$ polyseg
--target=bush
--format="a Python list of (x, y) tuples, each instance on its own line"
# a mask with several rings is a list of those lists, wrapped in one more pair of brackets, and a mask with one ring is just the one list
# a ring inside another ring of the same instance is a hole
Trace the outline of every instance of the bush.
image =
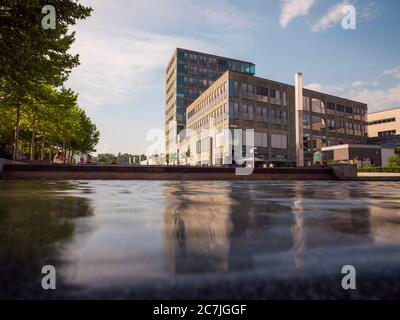
[(400, 167), (400, 154), (395, 154), (389, 157), (387, 167)]
[(395, 166), (391, 167), (387, 166), (383, 167), (377, 167), (369, 166), (371, 167), (366, 167), (358, 168), (357, 171), (360, 172), (383, 172), (396, 173), (400, 173), (400, 166)]

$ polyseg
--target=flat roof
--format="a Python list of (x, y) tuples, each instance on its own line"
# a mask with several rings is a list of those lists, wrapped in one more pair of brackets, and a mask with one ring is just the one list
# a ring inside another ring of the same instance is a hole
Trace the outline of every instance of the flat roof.
[(204, 55), (209, 56), (213, 56), (213, 57), (225, 59), (234, 61), (247, 63), (255, 65), (255, 63), (248, 61), (238, 59), (234, 58), (231, 58), (227, 57), (204, 52), (193, 50), (177, 47), (175, 50), (175, 51), (180, 50), (182, 50), (195, 53)]
[(372, 114), (383, 113), (389, 111), (397, 110), (399, 109), (400, 111), (400, 107), (392, 107), (394, 108), (390, 108), (378, 111), (368, 113), (368, 114)]

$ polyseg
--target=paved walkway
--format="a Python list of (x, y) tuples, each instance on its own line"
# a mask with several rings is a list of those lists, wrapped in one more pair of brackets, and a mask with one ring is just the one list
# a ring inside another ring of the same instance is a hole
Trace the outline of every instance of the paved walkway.
[(358, 176), (363, 177), (400, 177), (400, 173), (396, 173), (378, 172), (360, 172), (359, 171)]

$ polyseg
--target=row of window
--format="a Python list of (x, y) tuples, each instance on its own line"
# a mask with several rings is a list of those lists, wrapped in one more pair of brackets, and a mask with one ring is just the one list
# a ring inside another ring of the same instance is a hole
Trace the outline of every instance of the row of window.
[(178, 85), (182, 85), (196, 87), (207, 89), (213, 82), (213, 80), (211, 79), (197, 78), (193, 77), (181, 76), (177, 76), (177, 83)]
[(316, 98), (311, 98), (303, 95), (303, 109), (306, 111), (311, 111), (317, 113), (325, 114), (326, 113), (334, 115), (334, 114), (341, 115), (357, 115), (363, 117), (365, 113), (364, 109), (360, 108), (354, 108), (350, 106), (346, 106), (341, 104), (337, 104), (330, 102), (325, 103), (325, 102), (321, 100)]
[(198, 64), (203, 66), (207, 66), (210, 68), (216, 68), (217, 66), (226, 68), (226, 60), (224, 59), (218, 59), (215, 57), (210, 57), (202, 55), (200, 55), (196, 53), (190, 53), (182, 51), (178, 51), (178, 61), (187, 62), (191, 64)]
[(367, 124), (369, 125), (373, 125), (385, 123), (395, 122), (396, 120), (396, 118), (394, 117), (390, 118), (383, 119), (371, 121)]
[(178, 51), (178, 61), (186, 63), (187, 62), (192, 65), (196, 65), (207, 66), (211, 69), (217, 69), (217, 67), (219, 71), (224, 71), (228, 69), (232, 71), (247, 73), (251, 74), (255, 74), (255, 65), (250, 63), (243, 62), (222, 58), (212, 57), (199, 54), (195, 53), (190, 53), (183, 51)]
[(194, 66), (189, 66), (181, 64), (178, 64), (178, 72), (181, 73), (197, 76), (196, 75), (209, 77), (215, 80), (216, 79), (221, 76), (223, 72), (205, 68)]
[(250, 104), (242, 104), (239, 113), (239, 104), (236, 102), (230, 102), (229, 113), (229, 117), (232, 119), (252, 120), (251, 121), (255, 120), (258, 122), (270, 122), (275, 124), (282, 123), (287, 123), (288, 117), (288, 112), (280, 109), (276, 109), (263, 107), (259, 106), (254, 107), (254, 105)]
[(307, 130), (320, 131), (326, 130), (333, 131), (337, 129), (340, 134), (343, 128), (344, 129), (349, 132), (352, 131), (356, 135), (362, 135), (365, 131), (365, 127), (362, 123), (358, 122), (353, 122), (341, 120), (330, 119), (326, 119), (322, 117), (314, 115), (310, 116), (309, 114), (303, 114), (303, 129)]
[[(248, 139), (249, 137), (244, 129), (242, 132), (242, 145), (247, 145), (252, 146), (252, 145), (254, 141), (254, 147), (259, 147), (263, 148), (268, 147), (268, 133), (264, 132), (262, 132), (254, 131), (254, 140), (253, 142)], [(287, 135), (283, 134), (272, 133), (271, 132), (270, 137), (271, 148), (278, 149), (287, 149)], [(237, 138), (233, 140), (233, 145), (238, 145), (240, 142)]]
[(378, 132), (378, 136), (380, 137), (387, 136), (395, 135), (396, 134), (396, 130), (386, 130), (388, 131), (384, 131)]
[(239, 84), (238, 80), (229, 80), (229, 92), (230, 96), (254, 99), (261, 102), (269, 102), (273, 104), (288, 106), (287, 92), (274, 89), (270, 89), (265, 87), (259, 86), (255, 86), (252, 84), (243, 82)]
[(224, 98), (226, 97), (226, 82), (225, 82), (217, 88), (212, 92), (204, 99), (193, 108), (188, 114), (188, 119), (189, 119), (199, 112), (205, 108), (211, 108), (214, 104), (219, 102)]
[(225, 103), (212, 112), (194, 122), (190, 126), (191, 129), (196, 130), (201, 128), (209, 123), (211, 118), (218, 120), (222, 118), (223, 119), (227, 112), (227, 107), (226, 103)]
[[(262, 132), (254, 131), (253, 141), (250, 140), (248, 133), (245, 129), (241, 131), (242, 136), (240, 141), (240, 131), (236, 133), (231, 131), (230, 136), (230, 142), (232, 146), (246, 146), (247, 144), (252, 147), (259, 148), (268, 148), (268, 133)], [(287, 135), (282, 134), (270, 133), (270, 142), (271, 148), (276, 149), (287, 149), (288, 146)], [(211, 148), (211, 141), (210, 137), (206, 137), (201, 139), (196, 142), (196, 153), (199, 153), (209, 151)], [(215, 148), (223, 147), (225, 139), (224, 135), (228, 133), (223, 131), (216, 134), (214, 140), (214, 144)]]

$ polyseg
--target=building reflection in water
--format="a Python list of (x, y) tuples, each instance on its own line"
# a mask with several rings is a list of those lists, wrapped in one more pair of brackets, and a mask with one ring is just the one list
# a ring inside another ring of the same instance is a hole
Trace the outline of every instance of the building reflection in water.
[(363, 188), (357, 188), (348, 184), (325, 182), (316, 187), (311, 181), (277, 182), (267, 182), (263, 183), (229, 182), (183, 182), (179, 184), (166, 184), (164, 196), (174, 200), (166, 209), (164, 215), (165, 257), (168, 272), (173, 274), (207, 272), (219, 272), (248, 270), (260, 267), (269, 267), (282, 263), (298, 268), (303, 266), (302, 254), (306, 251), (345, 246), (371, 245), (377, 241), (375, 230), (377, 225), (370, 213), (370, 205), (367, 200), (369, 196)]
[(166, 267), (169, 273), (206, 272), (219, 272), (228, 270), (229, 234), (231, 229), (229, 195), (226, 183), (222, 182), (213, 186), (214, 192), (210, 193), (208, 184), (185, 183), (179, 184), (166, 184), (165, 189), (165, 197), (174, 200), (165, 210), (164, 217), (164, 224), (166, 263)]
[(255, 267), (254, 257), (261, 254), (286, 251), (290, 249), (292, 244), (291, 226), (294, 218), (289, 215), (290, 209), (279, 201), (270, 200), (264, 196), (265, 191), (254, 185), (232, 182), (212, 182), (206, 183), (184, 182), (180, 185), (168, 184), (165, 188), (165, 196), (176, 200), (165, 209), (164, 218), (165, 250), (166, 255), (165, 259), (168, 271), (173, 274), (207, 272), (221, 272), (251, 269)]
[(303, 211), (302, 200), (303, 196), (302, 194), (303, 186), (301, 182), (295, 181), (293, 186), (294, 196), (292, 209), (294, 217), (294, 223), (292, 228), (293, 240), (293, 244), (292, 249), (294, 257), (294, 263), (295, 267), (301, 267), (303, 263), (299, 255), (304, 251), (305, 247), (305, 239), (304, 224)]

